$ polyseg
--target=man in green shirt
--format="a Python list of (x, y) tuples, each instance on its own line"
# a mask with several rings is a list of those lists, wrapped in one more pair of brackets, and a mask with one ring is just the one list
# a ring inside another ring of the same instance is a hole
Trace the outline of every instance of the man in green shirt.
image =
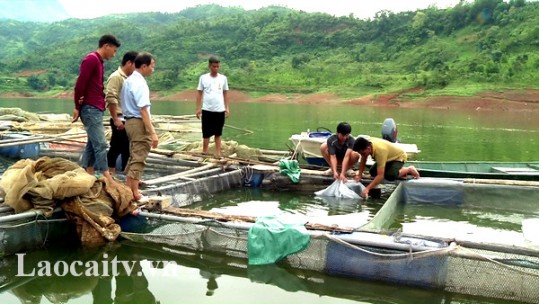
[(122, 110), (120, 100), (120, 95), (122, 88), (125, 79), (132, 74), (135, 69), (135, 59), (138, 53), (134, 51), (130, 51), (124, 54), (120, 67), (109, 76), (106, 85), (106, 104), (111, 116), (110, 125), (112, 133), (110, 141), (110, 146), (107, 155), (108, 168), (111, 175), (115, 175), (116, 167), (116, 160), (120, 154), (122, 158), (121, 170), (124, 171), (129, 158), (129, 141), (124, 127), (125, 121)]

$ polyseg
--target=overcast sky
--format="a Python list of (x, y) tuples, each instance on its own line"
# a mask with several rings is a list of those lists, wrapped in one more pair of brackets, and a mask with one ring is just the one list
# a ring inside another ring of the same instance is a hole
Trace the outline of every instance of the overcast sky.
[(325, 12), (337, 16), (347, 16), (352, 13), (359, 18), (365, 18), (374, 17), (375, 13), (382, 10), (387, 10), (395, 12), (408, 11), (414, 11), (418, 9), (423, 9), (433, 5), (439, 8), (445, 8), (455, 6), (460, 0), (313, 0), (309, 1), (305, 0), (223, 0), (219, 1), (213, 0), (96, 0), (89, 1), (85, 0), (58, 0), (72, 17), (79, 18), (93, 18), (110, 14), (141, 12), (178, 12), (186, 8), (202, 4), (216, 3), (222, 6), (238, 6), (249, 10), (274, 5), (284, 6), (292, 9), (301, 10), (308, 12)]

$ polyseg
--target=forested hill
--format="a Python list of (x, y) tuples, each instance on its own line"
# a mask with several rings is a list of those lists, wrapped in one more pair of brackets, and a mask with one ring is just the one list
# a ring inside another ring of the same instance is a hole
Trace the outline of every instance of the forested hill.
[(102, 34), (113, 33), (123, 42), (118, 55), (106, 64), (107, 76), (118, 66), (124, 52), (131, 50), (146, 50), (156, 55), (156, 72), (149, 79), (151, 89), (165, 94), (196, 87), (198, 76), (207, 70), (207, 58), (211, 53), (222, 57), (222, 72), (229, 76), (230, 87), (253, 93), (334, 92), (348, 96), (354, 96), (403, 90), (420, 87), (429, 92), (451, 92), (455, 94), (465, 94), (484, 89), (530, 88), (539, 86), (539, 3), (520, 0), (477, 0), (471, 3), (462, 2), (453, 8), (441, 9), (434, 7), (419, 11), (402, 13), (380, 12), (373, 19), (363, 20), (351, 16), (339, 17), (318, 13), (307, 13), (280, 7), (273, 7), (247, 11), (240, 8), (226, 8), (214, 5), (198, 6), (173, 14), (154, 13), (114, 15), (88, 20), (71, 19), (52, 23), (37, 23), (0, 20), (0, 87), (1, 91), (25, 91), (53, 93), (72, 89), (82, 57), (97, 48), (97, 41)]

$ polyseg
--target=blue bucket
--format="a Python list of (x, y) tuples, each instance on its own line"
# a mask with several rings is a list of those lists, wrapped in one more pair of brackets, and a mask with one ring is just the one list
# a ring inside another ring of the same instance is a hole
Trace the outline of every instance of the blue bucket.
[(325, 138), (331, 136), (332, 134), (331, 132), (327, 132), (323, 131), (324, 132), (310, 132), (309, 135), (310, 138)]

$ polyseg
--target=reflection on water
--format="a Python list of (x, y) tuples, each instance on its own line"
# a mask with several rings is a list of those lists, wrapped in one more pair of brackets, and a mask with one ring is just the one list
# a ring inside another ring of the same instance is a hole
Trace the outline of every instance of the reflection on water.
[[(481, 304), (510, 302), (494, 302), (485, 299), (448, 294), (444, 292), (325, 276), (316, 272), (293, 269), (277, 265), (255, 266), (247, 265), (246, 260), (223, 256), (186, 251), (165, 247), (145, 246), (124, 241), (108, 247), (96, 249), (79, 249), (70, 251), (48, 250), (36, 251), (24, 261), (25, 273), (30, 273), (32, 269), (42, 269), (45, 263), (68, 265), (74, 265), (77, 271), (85, 271), (84, 275), (76, 276), (61, 273), (66, 266), (60, 266), (48, 276), (18, 277), (13, 278), (13, 287), (2, 289), (0, 295), (1, 303), (176, 303), (291, 303), (295, 302), (342, 303), (463, 303), (472, 303)], [(117, 265), (116, 272), (113, 265)], [(6, 270), (2, 269), (4, 275)]]
[(508, 230), (519, 231), (522, 220), (530, 215), (522, 212), (492, 210), (487, 207), (477, 208), (464, 207), (459, 205), (445, 206), (429, 204), (414, 204), (412, 205), (406, 205), (401, 212), (401, 217), (396, 220), (399, 222), (414, 222), (419, 219), (424, 220), (431, 220), (433, 223), (441, 221), (448, 222), (465, 222), (479, 226)]
[(312, 193), (305, 193), (301, 194), (290, 192), (281, 192), (256, 188), (240, 188), (209, 196), (203, 197), (200, 202), (193, 204), (190, 208), (209, 210), (225, 214), (249, 216), (281, 216), (294, 217), (297, 222), (308, 222), (326, 225), (336, 224), (342, 227), (357, 228), (364, 224), (373, 217), (382, 205), (387, 197), (366, 200), (358, 199), (344, 199), (328, 197), (317, 197)]
[(414, 222), (420, 219), (423, 221), (430, 221), (432, 226), (438, 222), (455, 222), (453, 223), (463, 222), (478, 226), (504, 230), (516, 231), (520, 231), (522, 220), (530, 216), (530, 214), (511, 211), (506, 211), (492, 210), (487, 207), (481, 208), (473, 208), (458, 206), (415, 205), (407, 205), (402, 212), (402, 217), (397, 221), (404, 222)]
[[(502, 244), (508, 248), (512, 246), (530, 246), (529, 238), (523, 234), (523, 224), (526, 219), (539, 217), (539, 210), (537, 203), (536, 189), (524, 187), (511, 189), (502, 184), (494, 185), (480, 185), (466, 187), (465, 183), (454, 189), (448, 184), (442, 188), (436, 188), (436, 192), (428, 188), (428, 183), (424, 183), (422, 187), (415, 188), (411, 186), (406, 188), (407, 197), (400, 201), (390, 228), (394, 230), (400, 230), (405, 234), (420, 236), (424, 235), (435, 236), (447, 239), (456, 239), (463, 242), (469, 241), (484, 244)], [(417, 188), (422, 190), (416, 192)]]
[(214, 208), (220, 208), (224, 206), (231, 207), (241, 204), (246, 205), (246, 202), (251, 202), (252, 207), (249, 212), (256, 213), (256, 202), (269, 202), (265, 207), (267, 212), (282, 213), (299, 213), (307, 215), (314, 215), (318, 214), (329, 215), (333, 215), (346, 214), (354, 212), (359, 212), (367, 210), (373, 214), (381, 207), (391, 192), (393, 187), (390, 187), (386, 190), (382, 191), (382, 197), (378, 199), (370, 198), (366, 201), (361, 199), (341, 199), (317, 197), (312, 193), (297, 193), (289, 191), (282, 191), (268, 190), (261, 188), (252, 188), (244, 187), (208, 196), (204, 196), (201, 202), (195, 203), (190, 207), (205, 210), (210, 210)]
[[(79, 248), (68, 250), (49, 249), (36, 251), (24, 256), (20, 255), (12, 265), (16, 265), (17, 269), (11, 283), (18, 286), (14, 287), (0, 295), (3, 303), (12, 303), (11, 298), (16, 297), (23, 303), (69, 303), (81, 299), (87, 304), (89, 297), (95, 303), (156, 303), (155, 297), (149, 289), (148, 281), (144, 272), (141, 261), (135, 253), (120, 249), (120, 243), (100, 248)], [(24, 271), (20, 270), (23, 265)]]

